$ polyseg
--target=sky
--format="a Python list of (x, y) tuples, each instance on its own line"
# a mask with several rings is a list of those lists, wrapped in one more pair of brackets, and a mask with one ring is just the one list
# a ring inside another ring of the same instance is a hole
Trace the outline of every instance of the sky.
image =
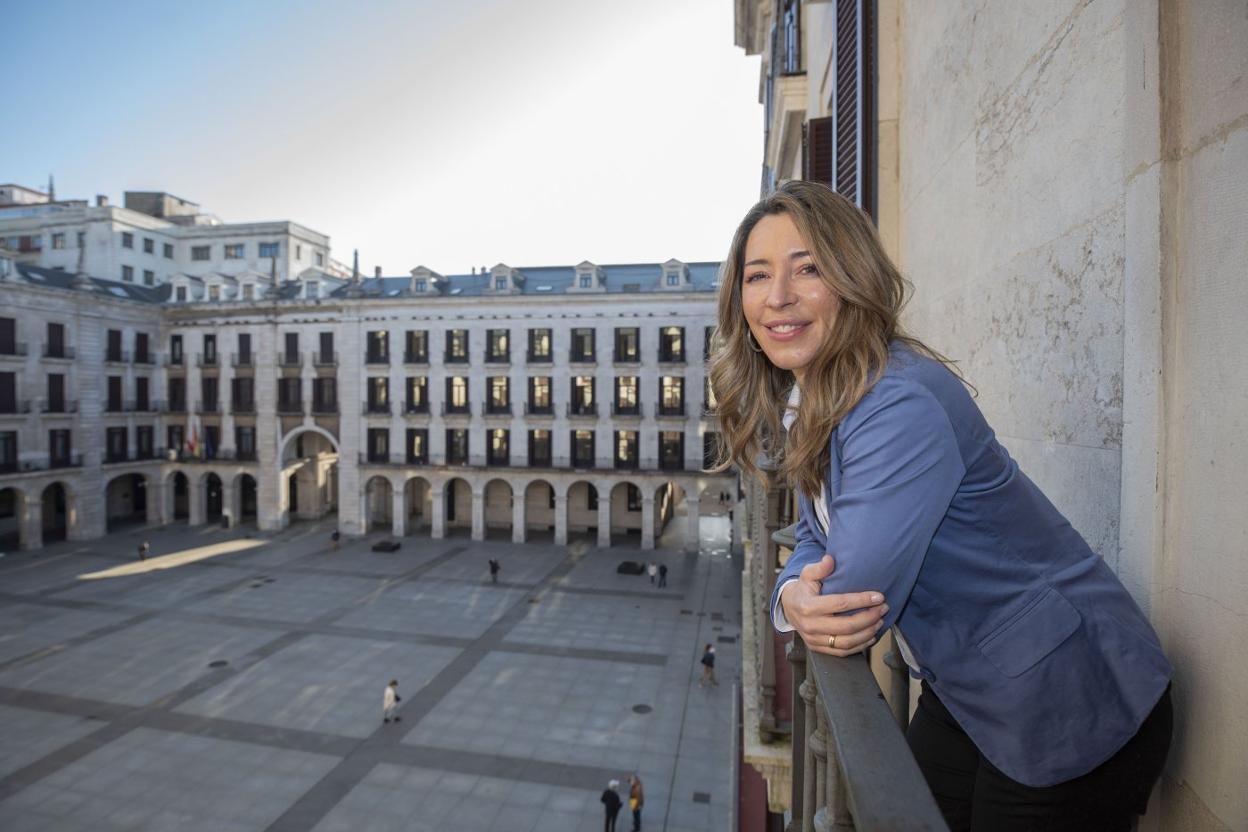
[(471, 0), (466, 2), (289, 0), (188, 2), (4, 0), (0, 76), (5, 82), (9, 124), (0, 139), (0, 180), (43, 189), (53, 173), (58, 199), (106, 196), (119, 205), (125, 190), (163, 190), (192, 201), (227, 222), (292, 220), (330, 236), (334, 256), (347, 264), (358, 247), (362, 271), (400, 275), (421, 264), (446, 275), (483, 266), (721, 260), (737, 223), (759, 195), (764, 117), (758, 99), (759, 61), (733, 45), (733, 0)]

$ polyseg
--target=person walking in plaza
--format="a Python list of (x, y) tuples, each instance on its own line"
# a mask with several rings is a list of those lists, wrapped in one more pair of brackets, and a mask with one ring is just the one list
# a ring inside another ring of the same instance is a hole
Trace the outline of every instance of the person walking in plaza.
[(393, 720), (395, 722), (401, 721), (401, 717), (397, 713), (398, 703), (402, 701), (397, 692), (398, 686), (397, 680), (391, 680), (384, 690), (383, 697), (383, 723), (389, 723)]
[(703, 669), (702, 676), (700, 680), (700, 686), (704, 686), (710, 684), (717, 687), (718, 683), (715, 673), (715, 649), (711, 643), (705, 645), (704, 652), (700, 660)]
[(617, 817), (622, 806), (622, 800), (617, 792), (620, 785), (619, 780), (611, 779), (599, 800), (604, 804), (605, 818), (604, 832), (615, 832)]
[(640, 832), (641, 828), (641, 814), (644, 803), (644, 793), (641, 781), (635, 773), (629, 776), (630, 791), (629, 804), (633, 820), (632, 832)]
[(656, 583), (656, 577), (658, 573), (658, 568), (656, 562), (650, 561), (648, 565), (647, 569), (652, 585)]
[[(1171, 666), (1149, 621), (1113, 571), (1004, 449), (953, 364), (906, 331), (900, 317), (910, 286), (889, 258), (868, 215), (824, 184), (791, 180), (756, 204), (739, 224), (721, 273), (717, 347), (709, 369), (723, 441), (714, 472), (736, 465), (745, 476), (793, 490), (798, 506), (795, 547), (774, 584), (768, 611), (777, 632), (799, 632), (808, 651), (838, 658), (861, 653), (888, 627), (911, 675), (922, 680), (916, 711), (907, 729), (907, 741), (949, 827), (958, 832), (1133, 830), (1167, 761), (1172, 731)], [(775, 476), (757, 465), (764, 451)]]
[(138, 546), (138, 556), (140, 561), (145, 561), (150, 550), (150, 543), (145, 540)]
[(498, 580), (498, 575), (501, 569), (501, 565), (497, 559), (489, 559), (489, 571), (491, 579), (491, 582), (496, 584)]
[(331, 550), (337, 550), (339, 545), (340, 537), (340, 533), (336, 528), (331, 534)]
[(666, 564), (660, 564), (658, 568), (658, 582), (657, 586), (660, 588), (666, 587), (667, 580), (668, 568)]

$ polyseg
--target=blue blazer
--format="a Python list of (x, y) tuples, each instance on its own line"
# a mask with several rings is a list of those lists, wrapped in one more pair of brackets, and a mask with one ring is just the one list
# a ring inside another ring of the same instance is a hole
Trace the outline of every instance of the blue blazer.
[(884, 624), (900, 628), (925, 679), (987, 759), (1008, 776), (1031, 787), (1049, 786), (1082, 775), (1108, 759), (1134, 735), (1166, 688), (1172, 669), (1149, 622), (1114, 574), (998, 442), (964, 385), (943, 365), (894, 342), (885, 374), (833, 431), (826, 487), (829, 528), (825, 538), (807, 497), (800, 495), (795, 549), (777, 581), (770, 606), (774, 612), (781, 587), (826, 552), (836, 557), (835, 571), (822, 585), (823, 594), (880, 590), (891, 607)]

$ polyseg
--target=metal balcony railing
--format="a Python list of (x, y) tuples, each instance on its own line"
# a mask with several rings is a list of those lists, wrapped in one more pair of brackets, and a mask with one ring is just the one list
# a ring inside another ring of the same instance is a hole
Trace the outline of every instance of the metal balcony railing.
[(281, 415), (300, 415), (304, 413), (304, 407), (301, 400), (289, 401), (279, 400), (276, 407), (276, 412)]
[(83, 467), (83, 457), (81, 453), (72, 453), (65, 456), (50, 456), (47, 463), (48, 469), (53, 469)]
[(569, 355), (569, 362), (576, 364), (592, 364), (596, 363), (596, 358), (594, 352), (574, 352)]
[(11, 357), (22, 357), (27, 355), (27, 344), (24, 342), (11, 342), (0, 345), (0, 358)]
[(496, 415), (510, 415), (512, 412), (512, 406), (510, 402), (504, 403), (486, 402), (485, 415), (489, 416)]
[(405, 352), (404, 355), (403, 363), (407, 365), (427, 365), (429, 361), (427, 352), (421, 352), (417, 353), (411, 352)]
[(450, 365), (469, 364), (469, 357), (467, 354), (460, 356), (454, 355), (449, 352), (445, 352), (444, 355), (443, 364)]
[(214, 368), (218, 366), (219, 362), (219, 356), (214, 353), (212, 354), (197, 354), (197, 365), (202, 368)]
[(391, 406), (389, 402), (365, 402), (362, 411), (364, 415), (389, 415), (391, 412)]
[(283, 351), (278, 353), (277, 358), (277, 363), (279, 367), (288, 368), (297, 368), (302, 366), (303, 362), (303, 354), (297, 351), (293, 352), (287, 352)]
[(495, 353), (487, 352), (485, 358), (485, 364), (511, 364), (511, 358), (510, 353)]
[(70, 346), (62, 345), (56, 346), (44, 343), (42, 353), (43, 357), (49, 359), (75, 359), (75, 349)]
[(533, 364), (548, 364), (553, 363), (553, 355), (549, 352), (537, 353), (530, 351), (526, 353), (526, 363)]
[(336, 401), (328, 402), (313, 401), (312, 406), (312, 413), (316, 415), (330, 415), (338, 413), (338, 405)]
[(337, 367), (338, 361), (336, 352), (322, 352), (318, 351), (313, 353), (313, 365), (316, 367)]
[(597, 417), (597, 402), (586, 403), (582, 402), (571, 402), (567, 404), (567, 415), (572, 418), (585, 417)]
[(677, 404), (669, 404), (665, 405), (661, 403), (656, 405), (656, 417), (661, 418), (678, 418), (686, 416), (686, 411), (684, 401)]
[(104, 411), (106, 413), (120, 413), (125, 412), (125, 403), (121, 401), (110, 400), (105, 402)]
[(537, 404), (530, 401), (525, 403), (525, 411), (526, 415), (541, 416), (553, 416), (554, 411), (553, 406), (549, 401), (543, 404)]
[(234, 414), (254, 414), (256, 409), (254, 401), (243, 401), (233, 400), (231, 403), (231, 409)]
[(659, 363), (674, 364), (681, 364), (685, 363), (685, 354), (683, 350), (676, 351), (674, 350), (665, 350), (661, 349), (658, 358)]
[(117, 351), (107, 351), (104, 359), (106, 363), (128, 363), (130, 359), (130, 355), (128, 351), (122, 350)]
[(136, 400), (133, 404), (133, 411), (142, 413), (159, 412), (159, 402), (150, 400)]
[(203, 401), (197, 402), (196, 411), (201, 414), (217, 414), (220, 410), (219, 402), (214, 400), (215, 401)]
[(77, 413), (78, 407), (78, 401), (62, 399), (58, 401), (41, 400), (39, 404), (39, 411), (44, 414), (70, 414)]
[(150, 352), (138, 353), (135, 354), (133, 363), (142, 365), (155, 366), (157, 362), (157, 358), (155, 354)]
[(179, 399), (169, 401), (164, 408), (164, 412), (169, 413), (186, 413), (186, 404), (185, 400)]
[(365, 365), (388, 365), (390, 362), (390, 358), (388, 353), (367, 353), (365, 360)]
[(447, 402), (443, 402), (441, 411), (443, 416), (452, 415), (471, 415), (471, 402), (467, 402), (461, 405), (457, 405)]
[(622, 353), (616, 352), (613, 357), (613, 363), (620, 365), (637, 365), (641, 363), (641, 359), (639, 353)]
[(428, 414), (430, 410), (428, 401), (418, 402), (406, 401), (404, 407), (404, 413), (410, 415)]
[[(795, 637), (787, 650), (793, 673), (792, 794), (793, 829), (843, 829), (864, 832), (947, 832), (948, 828), (903, 737), (909, 706), (909, 683), (904, 663), (891, 653), (884, 658), (892, 671), (892, 707), (884, 700), (869, 663), (862, 654), (841, 659), (807, 652), (801, 639)], [(774, 532), (771, 539), (780, 546), (794, 549), (796, 524)]]
[(640, 403), (622, 404), (618, 402), (612, 402), (612, 415), (618, 417), (640, 417), (642, 414)]
[(231, 359), (231, 366), (235, 368), (248, 368), (254, 366), (254, 355), (250, 353), (245, 354), (233, 353)]
[(170, 354), (166, 362), (166, 366), (172, 368), (182, 368), (185, 364), (185, 354)]

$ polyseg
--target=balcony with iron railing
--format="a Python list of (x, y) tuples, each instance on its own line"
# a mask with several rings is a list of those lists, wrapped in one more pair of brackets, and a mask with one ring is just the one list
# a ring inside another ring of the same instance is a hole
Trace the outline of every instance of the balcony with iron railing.
[(612, 403), (611, 416), (625, 418), (640, 418), (642, 415), (642, 409), (640, 403), (636, 402), (626, 403), (617, 402)]
[(170, 401), (165, 405), (164, 412), (174, 414), (186, 413), (186, 403), (185, 399), (175, 399)]
[(512, 414), (512, 406), (510, 402), (503, 402), (487, 401), (485, 408), (485, 416), (508, 416)]
[(568, 402), (566, 408), (567, 416), (571, 418), (597, 418), (597, 402)]
[(312, 354), (313, 365), (318, 368), (333, 368), (338, 366), (338, 361), (336, 352), (328, 352), (314, 351)]
[(429, 364), (428, 352), (416, 352), (406, 351), (404, 354), (403, 363), (406, 365), (420, 366)]
[(149, 351), (141, 353), (136, 352), (133, 363), (137, 365), (154, 366), (157, 364), (157, 358), (156, 354)]
[(180, 369), (184, 368), (186, 361), (186, 355), (181, 353), (177, 354), (170, 353), (165, 363), (165, 366), (170, 369)]
[(390, 360), (389, 353), (373, 352), (368, 352), (365, 357), (365, 365), (390, 365)]
[(531, 351), (526, 351), (526, 363), (531, 364), (549, 364), (553, 363), (553, 356), (551, 352), (538, 353)]
[(554, 412), (553, 404), (549, 401), (542, 403), (535, 403), (530, 400), (525, 402), (525, 414), (532, 416), (553, 416)]
[(661, 402), (656, 405), (656, 418), (682, 418), (686, 415), (684, 401), (674, 403), (670, 402), (666, 403)]
[(304, 412), (304, 407), (301, 400), (278, 400), (276, 407), (276, 412), (280, 415), (302, 415)]
[(465, 402), (461, 404), (457, 404), (443, 401), (441, 411), (443, 416), (470, 416), (472, 411), (471, 402)]
[(205, 415), (212, 415), (220, 412), (220, 403), (216, 400), (206, 400), (197, 402), (196, 407), (196, 412)]
[(234, 414), (247, 415), (256, 413), (255, 400), (239, 400), (235, 399), (231, 401), (231, 412)]
[(148, 399), (144, 400), (140, 399), (132, 402), (127, 402), (127, 409), (139, 413), (154, 413), (160, 410), (160, 402), (155, 400)]
[(303, 354), (298, 351), (282, 351), (277, 354), (277, 365), (282, 368), (300, 368), (303, 364)]
[(75, 358), (76, 353), (74, 347), (65, 345), (56, 345), (44, 343), (42, 353), (43, 358), (53, 360), (71, 360)]
[(446, 365), (465, 365), (469, 363), (469, 357), (467, 354), (459, 355), (454, 354), (447, 350), (444, 354), (443, 363)]
[(39, 401), (39, 412), (45, 415), (69, 415), (77, 413), (78, 409), (78, 402), (75, 400), (62, 399), (56, 400), (45, 399)]
[(81, 453), (71, 453), (66, 455), (58, 456), (49, 455), (43, 458), (0, 461), (0, 474), (23, 473), (82, 467), (83, 463), (83, 457)]
[(658, 358), (659, 364), (682, 364), (686, 363), (685, 354), (683, 349), (672, 349), (660, 348)]
[(391, 405), (389, 401), (381, 402), (374, 401), (372, 402), (364, 402), (362, 412), (365, 415), (391, 415)]
[(404, 403), (403, 413), (407, 415), (429, 415), (430, 409), (428, 400), (414, 402), (409, 400)]
[(254, 355), (251, 353), (240, 354), (242, 353), (233, 353), (231, 357), (231, 366), (236, 369), (244, 369), (254, 367)]
[(10, 341), (0, 345), (0, 359), (26, 357), (28, 350), (26, 342), (16, 342)]
[(509, 365), (511, 362), (510, 352), (493, 352), (487, 351), (485, 357), (485, 364), (490, 365)]
[(215, 353), (210, 354), (197, 354), (196, 359), (197, 367), (211, 369), (219, 366), (219, 356)]
[(312, 403), (312, 413), (315, 415), (336, 415), (338, 412), (338, 403), (335, 401), (320, 401), (314, 400)]
[(106, 352), (104, 359), (105, 363), (129, 363), (130, 359), (130, 352), (123, 350), (110, 350)]

